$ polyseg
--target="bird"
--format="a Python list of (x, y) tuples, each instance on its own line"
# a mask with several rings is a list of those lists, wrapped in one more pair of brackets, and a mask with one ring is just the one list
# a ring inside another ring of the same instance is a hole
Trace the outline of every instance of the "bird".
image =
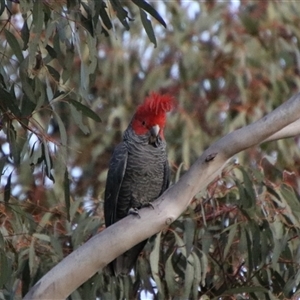
[[(171, 111), (174, 105), (174, 101), (172, 96), (168, 94), (160, 94), (156, 92), (151, 92), (145, 99), (143, 103), (138, 106), (127, 128), (124, 132), (122, 142), (116, 146), (110, 159), (104, 196), (104, 215), (106, 228), (133, 212), (137, 214), (139, 209), (146, 206), (151, 206), (151, 202), (158, 198), (169, 186), (170, 179), (170, 170), (167, 156), (166, 143), (164, 136), (164, 132), (167, 112)], [(110, 265), (110, 269), (114, 276), (125, 275), (129, 274), (148, 240), (144, 240), (115, 259)]]

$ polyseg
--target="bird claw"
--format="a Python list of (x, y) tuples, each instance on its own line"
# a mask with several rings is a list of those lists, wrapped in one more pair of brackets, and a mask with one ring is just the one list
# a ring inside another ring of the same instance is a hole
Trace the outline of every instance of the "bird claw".
[(141, 218), (139, 214), (139, 210), (135, 207), (131, 208), (130, 208), (128, 212), (128, 215), (134, 215), (139, 217), (140, 218)]
[(151, 207), (154, 211), (154, 207), (152, 203), (150, 202), (145, 202), (147, 203), (143, 203), (142, 207)]

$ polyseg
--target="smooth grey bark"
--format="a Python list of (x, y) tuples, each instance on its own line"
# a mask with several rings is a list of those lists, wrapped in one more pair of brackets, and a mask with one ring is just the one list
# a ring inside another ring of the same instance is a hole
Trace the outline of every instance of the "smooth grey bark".
[(212, 145), (206, 150), (176, 184), (172, 186), (160, 197), (153, 204), (154, 208), (144, 208), (139, 211), (140, 218), (129, 216), (114, 224), (92, 238), (86, 243), (65, 258), (45, 275), (29, 292), (24, 299), (28, 300), (41, 299), (64, 299), (83, 283), (118, 256), (138, 243), (146, 239), (165, 228), (178, 218), (187, 207), (195, 194), (204, 189), (221, 172), (223, 167), (232, 156), (248, 148), (264, 142), (294, 136), (300, 134), (300, 92), (273, 111), (258, 121), (228, 134)]

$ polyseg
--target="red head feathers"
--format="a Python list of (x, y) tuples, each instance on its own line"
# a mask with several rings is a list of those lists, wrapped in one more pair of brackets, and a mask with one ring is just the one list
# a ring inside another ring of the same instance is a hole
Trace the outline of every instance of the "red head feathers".
[(144, 103), (139, 106), (138, 107), (132, 121), (132, 127), (136, 134), (140, 135), (145, 134), (154, 126), (157, 125), (160, 127), (160, 134), (163, 138), (163, 129), (165, 125), (166, 119), (166, 113), (173, 108), (173, 97), (167, 94), (163, 95), (153, 92), (145, 99)]

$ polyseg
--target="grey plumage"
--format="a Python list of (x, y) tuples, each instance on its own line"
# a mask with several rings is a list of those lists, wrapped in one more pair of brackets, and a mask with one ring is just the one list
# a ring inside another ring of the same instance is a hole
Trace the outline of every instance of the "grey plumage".
[[(132, 127), (132, 122), (128, 127), (123, 136), (123, 140), (115, 149), (110, 162), (106, 185), (104, 209), (106, 227), (127, 216), (130, 208), (140, 208), (159, 197), (167, 188), (169, 183), (169, 168), (166, 151), (166, 143), (158, 133), (154, 138), (153, 131), (149, 130), (146, 134), (140, 135), (136, 134)], [(124, 274), (129, 273), (147, 241), (147, 239), (129, 250), (119, 257), (111, 264), (115, 275)]]

